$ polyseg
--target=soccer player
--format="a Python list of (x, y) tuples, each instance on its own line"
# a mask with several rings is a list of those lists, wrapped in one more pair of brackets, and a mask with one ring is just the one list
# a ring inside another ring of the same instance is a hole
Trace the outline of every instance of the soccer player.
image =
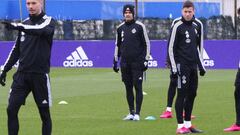
[(46, 15), (43, 11), (43, 0), (26, 0), (27, 9), (29, 13), (29, 17), (21, 23), (16, 23), (4, 22), (6, 28), (10, 30), (15, 30), (19, 31), (17, 39), (15, 44), (12, 49), (2, 71), (0, 76), (0, 80), (1, 84), (5, 83), (7, 73), (18, 60), (19, 62), (19, 66), (16, 72), (13, 76), (13, 82), (11, 86), (8, 105), (7, 109), (8, 121), (8, 135), (18, 135), (19, 129), (18, 113), (22, 104), (24, 106), (26, 98), (30, 92), (32, 92), (39, 111), (42, 122), (42, 135), (51, 135), (52, 129), (52, 124), (49, 107), (50, 107), (52, 103), (51, 96), (49, 75), (48, 74), (50, 70), (50, 60), (53, 37), (55, 25), (55, 21), (50, 17)]
[[(160, 118), (166, 119), (174, 117), (172, 115), (172, 106), (174, 98), (176, 93), (177, 85), (177, 80), (178, 80), (176, 75), (173, 75), (171, 71), (170, 72), (170, 81), (168, 89), (167, 98), (167, 105), (166, 109), (160, 116)], [(170, 61), (168, 53), (167, 55), (165, 65), (167, 68), (171, 68)], [(178, 17), (180, 18), (176, 18), (172, 23), (172, 26), (170, 27), (174, 26), (175, 23), (181, 19), (181, 17)], [(194, 118), (196, 117), (193, 115), (191, 115), (192, 120)], [(183, 112), (183, 117), (185, 117), (185, 115)], [(169, 48), (169, 43), (168, 46)], [(201, 36), (203, 36), (202, 34)]]
[[(115, 50), (113, 64), (113, 69), (115, 72), (119, 72), (118, 63), (120, 58), (120, 63), (122, 79), (125, 85), (126, 91), (126, 96), (129, 108), (129, 114), (122, 120), (136, 120), (136, 121), (140, 120), (140, 114), (143, 98), (142, 86), (143, 76), (143, 72), (147, 70), (148, 66), (148, 61), (150, 57), (150, 43), (145, 26), (145, 25), (138, 21), (134, 20), (134, 6), (128, 4), (123, 7), (124, 22), (119, 25), (117, 29), (116, 37)], [(133, 87), (135, 88), (136, 98), (136, 109), (134, 106), (134, 96)]]
[(235, 102), (236, 118), (236, 123), (231, 126), (228, 128), (224, 129), (224, 131), (229, 132), (236, 131), (240, 131), (240, 63), (239, 61), (239, 66), (238, 71), (236, 76), (235, 85), (235, 93), (234, 91)]
[[(203, 28), (202, 24), (199, 20), (194, 17), (194, 4), (190, 1), (184, 1), (182, 9), (182, 18), (175, 22), (175, 23), (171, 29), (171, 34), (169, 40), (169, 46), (168, 51), (171, 64), (171, 70), (173, 75), (178, 77), (177, 96), (175, 107), (177, 119), (178, 126), (176, 132), (178, 134), (195, 133), (199, 133), (204, 132), (193, 127), (191, 121), (191, 115), (195, 98), (196, 96), (198, 84), (198, 68), (201, 76), (205, 76), (204, 75), (206, 71), (203, 65), (203, 58), (202, 54), (203, 48)], [(183, 120), (183, 110), (185, 113), (185, 117)]]

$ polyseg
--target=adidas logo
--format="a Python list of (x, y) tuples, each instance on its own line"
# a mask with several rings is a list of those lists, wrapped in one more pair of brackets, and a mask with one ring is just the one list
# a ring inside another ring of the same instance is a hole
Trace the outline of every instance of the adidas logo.
[(148, 63), (148, 67), (157, 67), (158, 66), (158, 62), (156, 60), (155, 61), (151, 55), (150, 56)]
[(214, 60), (211, 60), (205, 49), (203, 51), (203, 62), (204, 66), (206, 66), (213, 67), (214, 65)]
[(77, 47), (79, 48), (75, 48), (77, 49), (70, 54), (72, 55), (69, 55), (63, 63), (63, 66), (66, 67), (92, 67), (93, 65), (93, 61), (89, 60), (87, 56), (82, 47), (82, 46)]
[(43, 100), (42, 103), (43, 104), (48, 104), (47, 100)]

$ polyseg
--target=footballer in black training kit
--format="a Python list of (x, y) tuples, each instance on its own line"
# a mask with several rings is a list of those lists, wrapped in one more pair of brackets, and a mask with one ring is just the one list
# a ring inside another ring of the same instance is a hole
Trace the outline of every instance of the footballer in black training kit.
[(52, 103), (51, 95), (49, 74), (50, 70), (50, 58), (54, 32), (55, 26), (55, 22), (53, 18), (46, 15), (43, 11), (43, 0), (26, 0), (26, 4), (29, 14), (29, 18), (25, 19), (22, 23), (17, 23), (3, 22), (5, 26), (9, 30), (16, 30), (19, 32), (17, 37), (16, 42), (3, 68), (2, 72), (0, 76), (0, 80), (1, 84), (5, 85), (6, 77), (7, 73), (18, 60), (19, 62), (19, 66), (16, 72), (13, 76), (13, 82), (11, 86), (8, 105), (7, 109), (8, 121), (8, 135), (18, 135), (19, 129), (18, 113), (20, 109), (21, 105), (25, 104), (25, 100), (31, 91), (38, 108), (42, 122), (42, 135), (51, 135), (52, 129), (52, 123), (49, 106), (50, 107)]
[[(178, 127), (176, 131), (177, 134), (196, 133), (202, 133), (203, 131), (196, 128), (192, 126), (191, 120), (191, 116), (193, 108), (195, 98), (197, 94), (198, 80), (198, 70), (200, 75), (200, 76), (204, 76), (206, 71), (203, 64), (203, 25), (198, 19), (194, 17), (194, 4), (190, 1), (184, 1), (182, 9), (182, 15), (181, 19), (176, 20), (171, 29), (171, 34), (168, 43), (169, 44), (168, 48), (169, 60), (170, 58), (171, 71), (173, 75), (178, 77), (177, 92), (177, 97), (175, 107), (177, 119)], [(185, 112), (185, 116), (183, 119), (183, 110)]]
[[(123, 8), (123, 12), (124, 20), (117, 28), (116, 36), (115, 49), (113, 64), (113, 70), (118, 73), (119, 69), (118, 64), (120, 61), (120, 66), (122, 78), (123, 83), (124, 82), (126, 90), (126, 96), (128, 104), (129, 110), (129, 114), (123, 120), (136, 120), (136, 121), (140, 120), (140, 113), (143, 100), (142, 86), (143, 76), (143, 72), (147, 70), (148, 66), (148, 61), (150, 57), (150, 43), (145, 26), (144, 24), (134, 19), (134, 14), (135, 10), (133, 5), (125, 5)], [(136, 98), (136, 109), (134, 106), (134, 97), (133, 87), (135, 88)]]

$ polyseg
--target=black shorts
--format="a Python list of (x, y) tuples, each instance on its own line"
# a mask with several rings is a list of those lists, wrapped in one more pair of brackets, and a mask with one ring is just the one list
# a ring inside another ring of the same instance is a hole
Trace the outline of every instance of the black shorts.
[(239, 87), (240, 83), (240, 69), (238, 69), (238, 70), (235, 81), (235, 86), (237, 86), (238, 85)]
[(36, 103), (39, 107), (48, 107), (52, 105), (51, 93), (50, 86), (50, 81), (48, 75), (49, 74), (42, 74), (26, 73), (16, 72), (13, 77), (13, 81), (10, 92), (9, 99), (9, 105), (21, 105), (25, 104), (25, 103), (26, 98), (31, 91), (33, 94), (34, 99)]
[(178, 62), (177, 66), (179, 74), (178, 77), (178, 88), (181, 89), (187, 89), (191, 90), (193, 89), (195, 90), (197, 88), (198, 84), (198, 78), (197, 69), (197, 65), (192, 64), (194, 65), (179, 64)]
[(142, 63), (138, 62), (126, 63), (121, 62), (120, 64), (121, 68), (122, 81), (125, 82), (133, 82), (142, 81), (143, 79), (143, 68), (144, 68)]

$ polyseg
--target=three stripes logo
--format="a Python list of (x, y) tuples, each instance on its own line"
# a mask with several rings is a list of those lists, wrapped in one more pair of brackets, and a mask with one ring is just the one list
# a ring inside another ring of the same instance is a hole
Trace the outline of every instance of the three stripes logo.
[(203, 58), (204, 66), (206, 66), (213, 67), (214, 65), (214, 60), (210, 59), (210, 58), (205, 49), (203, 51)]
[(93, 65), (93, 61), (89, 60), (87, 56), (82, 47), (82, 46), (77, 47), (79, 48), (75, 48), (77, 49), (70, 54), (72, 55), (69, 55), (63, 63), (63, 66), (66, 67), (92, 67)]

